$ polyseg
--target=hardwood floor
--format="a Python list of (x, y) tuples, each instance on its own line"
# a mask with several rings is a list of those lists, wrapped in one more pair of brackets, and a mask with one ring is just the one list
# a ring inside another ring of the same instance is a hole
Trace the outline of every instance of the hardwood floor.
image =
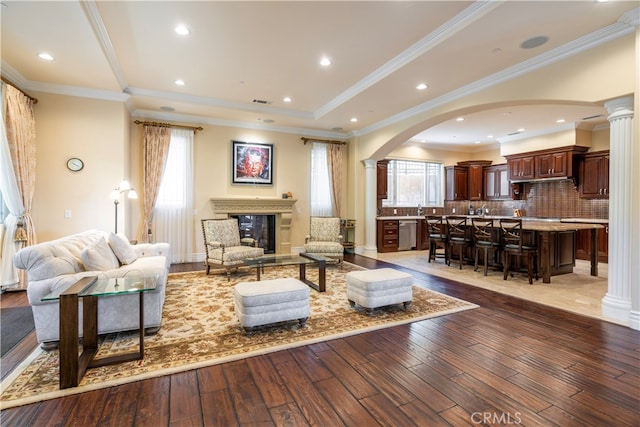
[[(360, 426), (385, 425), (401, 426), (478, 425), (638, 426), (640, 418), (640, 332), (623, 327), (398, 267), (414, 275), (416, 284), (478, 304), (480, 308), (395, 327), (195, 370), (6, 410), (0, 414), (2, 426), (84, 425), (149, 426), (179, 425), (200, 426), (262, 425), (321, 426), (355, 425)], [(351, 254), (346, 260), (370, 268), (391, 266), (383, 262)], [(24, 357), (36, 347), (34, 337), (15, 357)], [(190, 270), (194, 265), (182, 265), (174, 270)]]

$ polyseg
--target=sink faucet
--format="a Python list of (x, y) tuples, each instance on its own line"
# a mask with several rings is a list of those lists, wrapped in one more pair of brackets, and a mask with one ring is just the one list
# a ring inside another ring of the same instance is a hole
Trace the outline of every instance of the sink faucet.
[(480, 215), (483, 216), (487, 213), (486, 204), (483, 204), (481, 207), (481, 211)]
[(418, 216), (422, 216), (422, 207), (420, 203), (417, 206), (417, 214)]

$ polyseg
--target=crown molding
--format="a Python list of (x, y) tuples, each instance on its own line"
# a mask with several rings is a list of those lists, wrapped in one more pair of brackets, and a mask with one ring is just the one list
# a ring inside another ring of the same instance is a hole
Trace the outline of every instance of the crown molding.
[(473, 4), (426, 36), (346, 90), (313, 113), (314, 120), (322, 117), (396, 71), (422, 55), (494, 9), (500, 6), (502, 2), (474, 2)]
[(233, 102), (207, 97), (170, 92), (165, 92), (133, 87), (127, 87), (124, 91), (132, 96), (138, 96), (151, 97), (157, 99), (166, 100), (224, 108), (228, 109), (266, 113), (312, 120), (314, 116), (310, 112), (285, 109), (256, 104), (252, 104), (237, 102)]
[(622, 22), (617, 22), (609, 26), (596, 31), (556, 48), (498, 72), (429, 101), (380, 121), (372, 125), (357, 131), (357, 136), (362, 136), (394, 124), (403, 120), (409, 119), (420, 114), (424, 114), (438, 107), (480, 91), (484, 90), (568, 58), (634, 32), (634, 27)]
[(349, 135), (345, 133), (316, 130), (305, 128), (287, 127), (270, 124), (256, 123), (251, 123), (238, 121), (219, 119), (208, 117), (184, 114), (179, 114), (167, 112), (161, 112), (146, 110), (136, 110), (131, 113), (133, 118), (148, 120), (170, 121), (203, 125), (219, 126), (258, 130), (268, 131), (322, 138), (335, 139), (348, 139)]
[(128, 85), (114, 49), (107, 31), (95, 1), (91, 0), (80, 1), (81, 7), (98, 41), (121, 90), (124, 90)]

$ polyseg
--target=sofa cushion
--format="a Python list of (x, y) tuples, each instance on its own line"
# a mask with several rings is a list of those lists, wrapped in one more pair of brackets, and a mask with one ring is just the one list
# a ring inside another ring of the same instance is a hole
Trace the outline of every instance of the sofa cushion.
[(116, 269), (120, 266), (118, 259), (113, 252), (107, 242), (104, 238), (100, 238), (93, 244), (82, 251), (81, 255), (83, 263), (87, 270), (102, 271)]
[(108, 240), (109, 245), (121, 264), (126, 265), (133, 263), (137, 258), (137, 256), (133, 248), (128, 239), (124, 236), (110, 232)]

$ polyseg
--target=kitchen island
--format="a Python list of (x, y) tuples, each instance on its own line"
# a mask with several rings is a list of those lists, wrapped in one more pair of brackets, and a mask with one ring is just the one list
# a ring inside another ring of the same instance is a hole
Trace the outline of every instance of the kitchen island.
[[(591, 230), (591, 247), (598, 247), (598, 230), (604, 228), (602, 224), (587, 222), (565, 222), (561, 219), (528, 218), (523, 217), (523, 230), (535, 233), (535, 238), (539, 248), (539, 273), (542, 277), (543, 283), (551, 283), (551, 275), (571, 273), (575, 264), (575, 232), (579, 230)], [(426, 249), (429, 237), (425, 236), (426, 227), (422, 226), (425, 216), (386, 216), (377, 218), (378, 226), (378, 252), (394, 252), (398, 250), (398, 227), (399, 221), (413, 220), (417, 221), (416, 250)], [(598, 262), (597, 251), (590, 254), (591, 276), (598, 276)], [(495, 220), (497, 228), (499, 219), (513, 217), (501, 216), (486, 216), (482, 218)], [(471, 218), (481, 218), (478, 216), (467, 216), (471, 226)]]

